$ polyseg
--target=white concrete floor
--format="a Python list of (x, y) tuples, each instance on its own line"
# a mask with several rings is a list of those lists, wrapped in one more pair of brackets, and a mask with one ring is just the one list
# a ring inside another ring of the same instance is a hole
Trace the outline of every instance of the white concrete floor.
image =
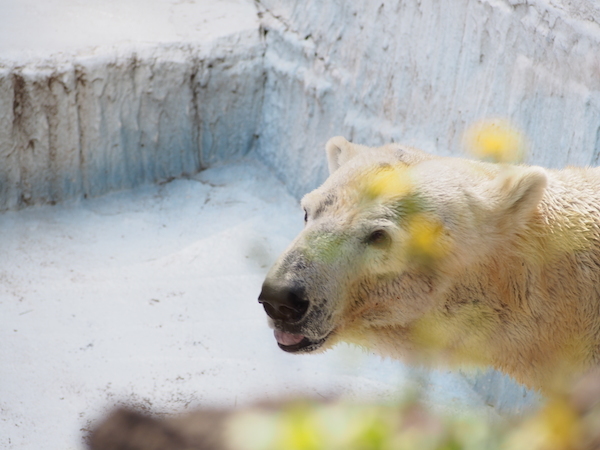
[(492, 417), (496, 415), (460, 376), (444, 372), (431, 373), (410, 369), (395, 361), (384, 361), (366, 351), (342, 345), (322, 355), (290, 355), (278, 349), (257, 298), (264, 275), (272, 262), (301, 228), (303, 214), (296, 202), (262, 164), (248, 160), (206, 171), (189, 180), (178, 180), (159, 186), (151, 186), (66, 205), (39, 207), (0, 214), (0, 340), (0, 448), (62, 450), (81, 448), (82, 438), (93, 423), (116, 404), (126, 404), (160, 413), (172, 413), (209, 405), (242, 406), (258, 399), (271, 399), (304, 393), (314, 397), (338, 395), (353, 399), (389, 400), (400, 397), (413, 385), (425, 386), (430, 403), (451, 411), (473, 408)]

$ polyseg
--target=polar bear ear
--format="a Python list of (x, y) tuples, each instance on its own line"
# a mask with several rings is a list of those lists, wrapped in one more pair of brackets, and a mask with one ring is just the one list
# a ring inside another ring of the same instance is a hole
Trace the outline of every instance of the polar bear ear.
[(341, 136), (336, 136), (329, 140), (326, 145), (326, 152), (328, 161), (329, 171), (330, 175), (334, 172), (341, 166), (368, 147), (351, 143)]
[(515, 167), (510, 169), (505, 169), (496, 179), (492, 181), (492, 194), (495, 212), (500, 215), (500, 221), (506, 225), (512, 227), (517, 226), (525, 222), (533, 213), (539, 204), (545, 192), (547, 185), (547, 175), (545, 169), (538, 167)]

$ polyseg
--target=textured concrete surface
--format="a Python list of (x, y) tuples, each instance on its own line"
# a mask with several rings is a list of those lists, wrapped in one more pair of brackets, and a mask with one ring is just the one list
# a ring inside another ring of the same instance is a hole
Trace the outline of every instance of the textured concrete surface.
[(326, 178), (326, 166), (319, 155), (328, 137), (340, 134), (369, 146), (397, 140), (440, 154), (462, 154), (462, 135), (467, 126), (480, 118), (500, 117), (512, 120), (530, 138), (529, 162), (551, 167), (597, 164), (600, 151), (600, 83), (598, 79), (600, 32), (600, 7), (590, 0), (460, 0), (449, 5), (432, 0), (390, 0), (362, 3), (264, 0), (196, 1), (109, 2), (4, 0), (0, 20), (0, 173), (0, 210), (111, 191), (188, 174), (218, 161), (234, 159), (253, 150), (299, 198)]
[(262, 62), (263, 46), (258, 32), (259, 24), (253, 4), (246, 1), (159, 1), (93, 2), (53, 0), (47, 2), (4, 0), (0, 17), (0, 189), (0, 210), (100, 194), (193, 173), (215, 162), (243, 156), (253, 147), (262, 102), (263, 72)]
[(600, 42), (600, 5), (590, 0), (461, 0), (450, 2), (431, 0), (384, 0), (377, 2), (301, 1), (259, 0), (259, 6), (266, 35), (265, 65), (268, 73), (258, 154), (283, 178), (289, 179), (292, 172), (302, 174), (289, 182), (296, 196), (319, 184), (324, 176), (324, 167), (314, 165), (312, 156), (318, 153), (330, 136), (343, 135), (358, 143), (377, 145), (394, 140), (443, 155), (459, 155), (463, 152), (462, 141), (464, 130), (476, 120), (493, 117), (509, 119), (527, 135), (530, 141), (529, 162), (555, 168), (571, 165), (597, 165), (600, 148), (600, 53), (596, 51)]

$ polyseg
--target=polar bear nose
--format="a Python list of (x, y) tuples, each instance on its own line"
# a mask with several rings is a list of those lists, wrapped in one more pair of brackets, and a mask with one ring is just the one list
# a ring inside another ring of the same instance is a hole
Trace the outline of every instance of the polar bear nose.
[(303, 287), (297, 287), (275, 286), (269, 283), (265, 282), (262, 287), (258, 300), (263, 306), (268, 316), (275, 320), (279, 320), (293, 322), (299, 321), (304, 315), (309, 307), (309, 302), (303, 298), (305, 294)]

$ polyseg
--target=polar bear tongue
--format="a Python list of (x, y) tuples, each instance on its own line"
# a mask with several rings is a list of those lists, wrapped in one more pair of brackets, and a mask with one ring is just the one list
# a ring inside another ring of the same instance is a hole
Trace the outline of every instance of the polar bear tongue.
[(287, 333), (279, 330), (274, 330), (274, 334), (275, 338), (280, 345), (288, 346), (295, 345), (299, 343), (304, 339), (304, 335)]

